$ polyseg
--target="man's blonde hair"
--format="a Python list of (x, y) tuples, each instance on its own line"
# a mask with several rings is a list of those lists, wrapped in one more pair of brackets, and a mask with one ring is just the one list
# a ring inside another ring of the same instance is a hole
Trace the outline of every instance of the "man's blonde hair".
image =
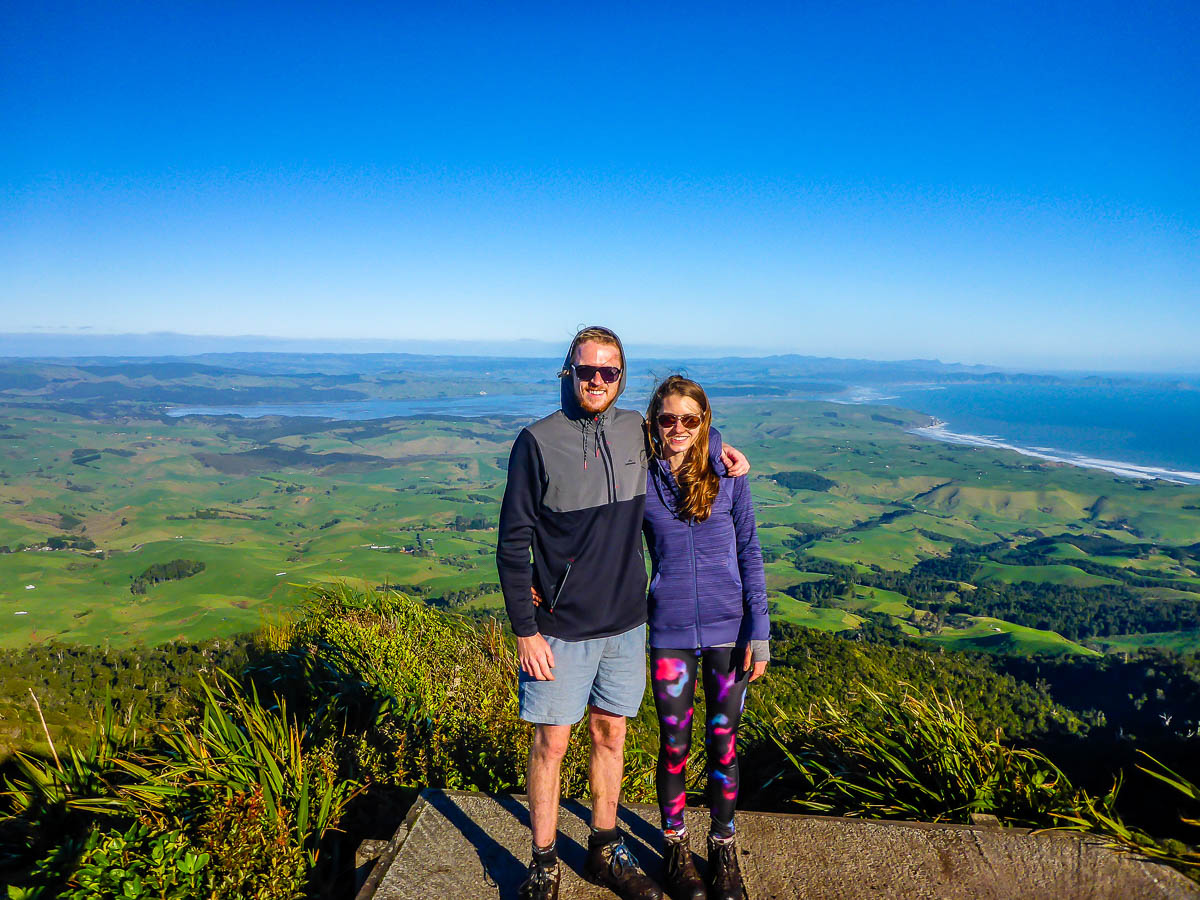
[(622, 345), (614, 332), (602, 326), (588, 326), (577, 332), (572, 341), (568, 351), (563, 369), (559, 373), (560, 378), (570, 376), (574, 354), (580, 345), (587, 342), (593, 342), (616, 347), (621, 355), (621, 368), (624, 369), (624, 354)]

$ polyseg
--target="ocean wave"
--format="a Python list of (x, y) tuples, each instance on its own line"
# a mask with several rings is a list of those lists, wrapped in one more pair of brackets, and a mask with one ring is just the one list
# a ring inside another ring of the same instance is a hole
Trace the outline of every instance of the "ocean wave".
[(845, 405), (862, 405), (879, 403), (887, 401), (900, 399), (899, 395), (893, 394), (885, 394), (873, 388), (861, 387), (854, 387), (840, 395), (823, 397), (823, 401)]
[(1042, 447), (1024, 447), (1010, 443), (996, 436), (961, 433), (949, 431), (946, 423), (936, 422), (932, 425), (910, 429), (909, 433), (948, 443), (1012, 451), (1022, 455), (1052, 462), (1106, 471), (1117, 476), (1145, 480), (1161, 480), (1178, 484), (1200, 484), (1200, 473), (1154, 466), (1145, 466), (1127, 462), (1083, 455)]

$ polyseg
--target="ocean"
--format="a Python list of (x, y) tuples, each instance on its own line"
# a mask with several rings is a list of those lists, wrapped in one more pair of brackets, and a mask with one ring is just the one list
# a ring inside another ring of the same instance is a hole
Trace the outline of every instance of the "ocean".
[(1157, 477), (1188, 483), (1200, 483), (1200, 391), (1137, 386), (966, 384), (939, 386), (907, 387), (877, 392), (873, 400), (926, 413), (945, 423), (936, 428), (918, 430), (925, 436), (957, 443), (1006, 447), (1033, 456), (1107, 470), (1132, 477)]

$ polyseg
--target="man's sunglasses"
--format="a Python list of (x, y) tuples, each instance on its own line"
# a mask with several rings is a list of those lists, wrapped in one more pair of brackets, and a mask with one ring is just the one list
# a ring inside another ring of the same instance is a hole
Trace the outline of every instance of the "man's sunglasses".
[(678, 415), (666, 413), (661, 413), (656, 417), (656, 421), (660, 428), (665, 430), (674, 426), (677, 421), (686, 429), (691, 430), (696, 428), (700, 425), (702, 420), (701, 416), (690, 414)]
[(591, 382), (596, 374), (599, 373), (603, 381), (609, 385), (619, 380), (621, 369), (613, 366), (596, 366), (576, 364), (572, 364), (572, 368), (577, 378), (582, 382)]

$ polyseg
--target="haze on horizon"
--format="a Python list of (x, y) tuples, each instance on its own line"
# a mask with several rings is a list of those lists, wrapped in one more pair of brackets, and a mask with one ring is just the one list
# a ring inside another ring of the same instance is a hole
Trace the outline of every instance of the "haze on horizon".
[(1019, 368), (1200, 371), (1200, 177), (1196, 168), (1199, 16), (1184, 2), (1062, 5), (878, 4), (868, 12), (775, 5), (675, 16), (660, 11), (574, 5), (505, 11), (482, 5), (361, 9), (316, 4), (285, 11), (273, 6), (11, 5), (0, 15), (0, 288), (0, 331), (52, 335), (176, 333), (314, 340), (563, 341), (580, 322), (605, 321), (632, 343), (870, 359), (928, 359)]

